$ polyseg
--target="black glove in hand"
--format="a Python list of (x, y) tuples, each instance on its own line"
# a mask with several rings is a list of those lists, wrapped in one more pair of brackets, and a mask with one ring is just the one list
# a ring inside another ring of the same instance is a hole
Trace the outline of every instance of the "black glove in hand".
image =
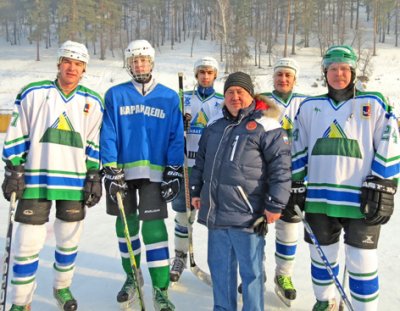
[(16, 200), (21, 199), (25, 188), (24, 169), (25, 168), (21, 165), (16, 166), (8, 165), (5, 168), (5, 173), (4, 180), (2, 186), (3, 195), (7, 201), (10, 201), (12, 192), (16, 192)]
[(292, 181), (292, 186), (290, 196), (286, 208), (288, 211), (286, 212), (289, 212), (289, 210), (293, 211), (293, 215), (297, 215), (294, 210), (294, 205), (298, 205), (301, 210), (304, 211), (305, 204), (306, 198), (306, 187), (303, 181)]
[(84, 204), (89, 207), (91, 207), (95, 205), (100, 201), (102, 194), (102, 176), (101, 171), (97, 170), (89, 170), (86, 175), (86, 177), (84, 189)]
[(261, 216), (263, 217), (258, 218), (252, 226), (253, 229), (256, 234), (260, 236), (265, 237), (268, 232), (268, 225), (267, 220), (265, 216)]
[(127, 185), (125, 181), (124, 173), (123, 169), (119, 168), (108, 167), (104, 167), (103, 171), (104, 175), (104, 180), (105, 188), (107, 193), (114, 202), (117, 202), (116, 195), (119, 191), (123, 199), (125, 197), (127, 190)]
[(360, 210), (365, 216), (365, 222), (370, 225), (384, 224), (388, 222), (393, 212), (394, 206), (394, 194), (396, 193), (397, 187), (396, 182), (392, 180), (382, 179), (378, 177), (370, 175), (366, 179), (361, 188), (361, 201)]
[(176, 198), (180, 191), (181, 185), (183, 181), (183, 166), (166, 166), (163, 175), (163, 180), (161, 184), (161, 195), (166, 202), (172, 202)]

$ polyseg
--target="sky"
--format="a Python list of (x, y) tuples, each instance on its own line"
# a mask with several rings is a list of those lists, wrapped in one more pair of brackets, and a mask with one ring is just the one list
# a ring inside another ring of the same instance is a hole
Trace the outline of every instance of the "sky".
[[(122, 271), (117, 243), (114, 230), (114, 217), (106, 214), (104, 197), (99, 204), (88, 210), (85, 222), (85, 227), (80, 244), (75, 275), (71, 289), (82, 311), (100, 311), (119, 310), (116, 300), (116, 295), (125, 279)], [(36, 55), (35, 47), (27, 44), (15, 47), (0, 41), (0, 113), (12, 109), (14, 100), (19, 90), (28, 83), (46, 79), (54, 79), (56, 75), (56, 48), (41, 51), (41, 62), (35, 61)], [(396, 210), (389, 223), (382, 228), (378, 252), (380, 260), (380, 310), (397, 310), (400, 303), (399, 286), (400, 288), (400, 260), (399, 241), (396, 237), (400, 236), (400, 214), (399, 210), (400, 196), (396, 195)], [(191, 42), (189, 40), (181, 44), (176, 44), (174, 51), (167, 47), (162, 47), (156, 50), (154, 75), (158, 81), (176, 90), (178, 89), (178, 71), (184, 72), (184, 89), (189, 90), (194, 88), (193, 64), (198, 58), (208, 55), (219, 59), (219, 48), (213, 42), (196, 40), (193, 57), (190, 57)], [(393, 105), (398, 105), (400, 96), (400, 50), (388, 45), (378, 45), (378, 55), (372, 59), (373, 72), (365, 88), (383, 93)], [(212, 290), (193, 275), (189, 270), (185, 270), (180, 282), (170, 289), (170, 298), (179, 311), (195, 311), (212, 310)], [(46, 243), (40, 255), (40, 265), (37, 276), (38, 285), (31, 310), (49, 311), (57, 309), (52, 293), (52, 267), (55, 241), (52, 226), (54, 219), (53, 211), (48, 227)], [(83, 84), (103, 95), (109, 87), (130, 79), (122, 65), (122, 58), (117, 58), (100, 61), (97, 56), (92, 56)], [(300, 63), (300, 74), (295, 91), (306, 94), (315, 95), (326, 92), (326, 88), (322, 86), (319, 48), (299, 48), (293, 58)], [(315, 301), (312, 290), (310, 276), (310, 263), (308, 246), (302, 241), (303, 227), (299, 226), (300, 237), (293, 280), (297, 290), (298, 297), (292, 304), (292, 310), (310, 310)], [(274, 227), (270, 226), (265, 250), (267, 278), (265, 310), (283, 310), (287, 309), (274, 294)], [(265, 54), (261, 70), (251, 65), (248, 71), (254, 79), (256, 92), (272, 91), (272, 68), (268, 66), (268, 58)], [(205, 227), (196, 223), (194, 227), (194, 244), (195, 260), (203, 270), (208, 271), (206, 259), (207, 245), (207, 231)], [(0, 195), (0, 257), (4, 252), (9, 203)], [(151, 290), (150, 279), (145, 260), (141, 259), (145, 279), (144, 292), (147, 309), (152, 310)], [(169, 217), (166, 221), (170, 239), (170, 254), (174, 255), (173, 236), (173, 220), (174, 212), (169, 207)], [(221, 69), (215, 87), (218, 92), (222, 92), (225, 75)], [(0, 133), (0, 146), (2, 150), (5, 135)], [(0, 183), (3, 179), (4, 169), (0, 164)], [(344, 259), (341, 255), (340, 263), (344, 264)], [(274, 55), (275, 60), (280, 55)], [(316, 83), (319, 87), (312, 87)], [(220, 63), (222, 69), (224, 64)]]

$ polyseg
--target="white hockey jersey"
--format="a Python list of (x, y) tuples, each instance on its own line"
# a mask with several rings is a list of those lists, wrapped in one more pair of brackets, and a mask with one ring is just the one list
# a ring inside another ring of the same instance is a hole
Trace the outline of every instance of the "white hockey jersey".
[(220, 94), (215, 92), (203, 100), (196, 91), (188, 91), (184, 93), (184, 101), (185, 105), (184, 110), (185, 113), (190, 113), (192, 117), (186, 139), (186, 146), (188, 158), (188, 167), (193, 167), (195, 163), (195, 160), (198, 149), (198, 144), (202, 133), (210, 120), (218, 117), (222, 117), (222, 104), (224, 97)]
[(311, 97), (302, 102), (295, 120), (293, 136), (292, 153), (292, 172), (294, 180), (303, 180), (307, 178), (308, 183), (305, 210), (310, 213), (323, 213), (333, 217), (362, 218), (360, 210), (360, 188), (367, 175), (371, 174), (386, 179), (390, 179), (398, 177), (400, 170), (400, 148), (399, 133), (395, 118), (381, 93), (357, 91), (355, 98), (337, 104), (327, 96)]
[(24, 164), (26, 188), (23, 195), (23, 199), (72, 200), (83, 200), (83, 190), (87, 169), (99, 169), (99, 136), (103, 113), (103, 104), (100, 96), (86, 87), (79, 85), (74, 92), (67, 96), (63, 94), (57, 86), (55, 81), (41, 81), (27, 85), (17, 96), (12, 117), (3, 147), (3, 160), (14, 165), (20, 165)]

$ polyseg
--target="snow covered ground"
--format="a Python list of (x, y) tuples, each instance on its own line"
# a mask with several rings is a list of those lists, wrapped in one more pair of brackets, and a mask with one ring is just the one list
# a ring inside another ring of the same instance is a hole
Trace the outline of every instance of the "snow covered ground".
[[(124, 281), (114, 229), (114, 218), (105, 214), (105, 199), (100, 204), (88, 210), (72, 290), (79, 303), (79, 311), (100, 311), (119, 310), (114, 297)], [(35, 61), (35, 48), (28, 45), (12, 47), (0, 42), (0, 109), (11, 109), (16, 95), (23, 86), (30, 82), (45, 79), (53, 79), (56, 74), (56, 49), (42, 50), (40, 63)], [(400, 212), (397, 210), (389, 223), (382, 228), (379, 248), (380, 264), (380, 281), (381, 289), (380, 310), (397, 310), (400, 299), (399, 291), (400, 283), (400, 260), (399, 241), (396, 237), (400, 236)], [(159, 81), (176, 90), (178, 86), (177, 72), (181, 71), (185, 73), (184, 89), (192, 89), (194, 84), (193, 64), (196, 59), (206, 55), (211, 55), (218, 59), (218, 47), (211, 42), (198, 41), (192, 59), (190, 55), (190, 41), (176, 46), (174, 51), (166, 47), (156, 50), (155, 75)], [(374, 71), (367, 88), (382, 92), (392, 103), (399, 104), (400, 70), (400, 54), (398, 49), (381, 44), (378, 49), (378, 56), (373, 58)], [(182, 276), (181, 283), (172, 288), (170, 295), (178, 311), (193, 311), (212, 310), (212, 289), (195, 278), (190, 272), (186, 271)], [(34, 298), (32, 309), (43, 311), (58, 310), (52, 295), (52, 266), (55, 242), (52, 228), (53, 214), (52, 216), (45, 246), (40, 255), (40, 265), (37, 277), (38, 285)], [(122, 59), (109, 59), (103, 62), (93, 56), (83, 84), (103, 94), (111, 86), (130, 79), (122, 66)], [(295, 58), (301, 65), (300, 76), (296, 91), (307, 94), (318, 94), (326, 91), (320, 80), (320, 59), (319, 50), (315, 48), (298, 49)], [(291, 310), (310, 310), (314, 302), (309, 272), (310, 266), (308, 246), (301, 240), (299, 245), (294, 280), (299, 295), (292, 306)], [(266, 310), (282, 310), (287, 309), (276, 297), (273, 291), (274, 261), (274, 229), (271, 225), (267, 237), (267, 280)], [(206, 256), (207, 232), (203, 226), (194, 224), (194, 238), (195, 258), (200, 267), (207, 271)], [(267, 91), (272, 89), (271, 68), (267, 66), (267, 55), (261, 70), (254, 67), (250, 72), (255, 78), (256, 91)], [(3, 255), (8, 212), (8, 203), (0, 196), (0, 255)], [(145, 281), (144, 291), (148, 310), (152, 310), (150, 278), (144, 261), (142, 261)], [(173, 210), (167, 221), (170, 239), (170, 253), (173, 254)], [(216, 89), (221, 92), (223, 87), (223, 70), (216, 84)], [(0, 165), (0, 183), (4, 173), (3, 165)], [(0, 134), (0, 146), (2, 150), (4, 134)], [(396, 195), (397, 207), (400, 203), (400, 196)], [(315, 82), (319, 83), (317, 88), (310, 86)]]

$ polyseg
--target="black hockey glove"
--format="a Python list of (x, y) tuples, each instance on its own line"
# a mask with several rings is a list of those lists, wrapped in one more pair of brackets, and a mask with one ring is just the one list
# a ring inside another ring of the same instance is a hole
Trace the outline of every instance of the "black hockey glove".
[(252, 226), (253, 229), (256, 234), (260, 236), (265, 237), (268, 232), (268, 225), (267, 220), (265, 216), (262, 216), (257, 219)]
[(101, 171), (97, 170), (89, 170), (86, 175), (86, 177), (84, 189), (84, 204), (89, 207), (91, 207), (95, 205), (100, 201), (102, 194), (102, 176)]
[(2, 186), (3, 195), (7, 201), (10, 201), (12, 192), (16, 192), (16, 200), (21, 199), (25, 188), (24, 170), (24, 166), (20, 165), (14, 166), (8, 164), (5, 168), (5, 173), (4, 180)]
[(376, 176), (368, 175), (361, 188), (361, 201), (360, 210), (365, 216), (365, 222), (370, 225), (386, 224), (389, 220), (393, 212), (394, 206), (394, 194), (396, 193), (397, 187), (396, 182), (392, 180), (382, 179)]
[(290, 213), (294, 215), (297, 215), (294, 210), (294, 205), (298, 205), (301, 210), (304, 211), (305, 204), (306, 198), (306, 187), (303, 181), (292, 181), (292, 186), (290, 195), (289, 200), (285, 209), (286, 209), (286, 213)]
[(166, 202), (172, 202), (176, 198), (180, 191), (181, 185), (183, 181), (183, 166), (166, 166), (163, 175), (163, 180), (161, 184), (161, 195)]
[(103, 170), (104, 176), (104, 180), (105, 188), (107, 193), (114, 202), (117, 202), (116, 195), (119, 191), (123, 199), (125, 196), (128, 188), (126, 183), (123, 169), (119, 168), (108, 167), (106, 166)]

